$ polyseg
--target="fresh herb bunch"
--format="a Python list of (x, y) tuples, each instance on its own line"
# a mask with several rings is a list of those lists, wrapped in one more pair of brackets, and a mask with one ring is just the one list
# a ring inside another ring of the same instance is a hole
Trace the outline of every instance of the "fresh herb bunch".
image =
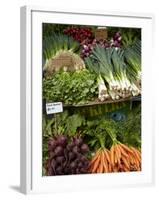
[(85, 139), (87, 140), (90, 147), (90, 148), (93, 152), (99, 149), (100, 148), (105, 148), (105, 147), (109, 149), (110, 148), (112, 144), (112, 140), (111, 137), (116, 137), (117, 127), (117, 123), (111, 119), (107, 119), (104, 117), (93, 120), (89, 120), (86, 122), (87, 124), (83, 132), (84, 136), (85, 134)]
[(91, 73), (87, 70), (80, 70), (82, 71), (68, 72), (59, 72), (54, 74), (54, 76), (46, 78), (43, 79), (43, 98), (48, 102), (60, 101), (64, 103), (65, 104), (84, 104), (94, 100), (97, 96), (98, 94), (96, 76), (95, 74)]
[(117, 122), (107, 117), (99, 117), (93, 120), (88, 120), (86, 121), (86, 125), (83, 132), (83, 135), (85, 135), (85, 139), (87, 140), (90, 147), (92, 151), (96, 150), (102, 147), (105, 147), (109, 149), (112, 145), (113, 138), (114, 138), (123, 143), (132, 146), (139, 148), (141, 148), (141, 109), (140, 105), (130, 111), (126, 119), (122, 121)]
[(133, 110), (129, 112), (126, 120), (117, 123), (117, 139), (125, 144), (136, 147), (140, 149), (141, 147), (141, 103), (134, 108), (133, 109)]

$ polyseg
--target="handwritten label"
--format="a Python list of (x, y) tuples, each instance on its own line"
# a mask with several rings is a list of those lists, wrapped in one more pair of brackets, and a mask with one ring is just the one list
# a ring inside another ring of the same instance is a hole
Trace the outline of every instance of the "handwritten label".
[(63, 107), (62, 102), (55, 102), (53, 103), (47, 103), (46, 106), (46, 113), (49, 114), (53, 114), (63, 112)]

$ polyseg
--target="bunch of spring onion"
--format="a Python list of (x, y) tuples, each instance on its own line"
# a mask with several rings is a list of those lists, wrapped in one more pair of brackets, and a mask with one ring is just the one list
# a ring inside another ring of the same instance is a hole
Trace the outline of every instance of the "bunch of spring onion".
[(53, 34), (52, 36), (48, 37), (46, 37), (43, 41), (43, 57), (46, 63), (51, 59), (55, 57), (56, 56), (61, 52), (68, 52), (79, 53), (80, 48), (80, 44), (71, 37), (68, 36), (63, 34)]
[[(140, 94), (140, 88), (137, 86), (136, 81), (139, 77), (138, 76), (141, 71), (141, 70), (138, 69), (141, 68), (139, 62), (137, 65), (137, 57), (135, 61), (134, 61), (129, 57), (130, 58), (126, 57), (130, 53), (120, 49), (110, 48), (105, 49), (99, 46), (96, 46), (96, 47), (93, 51), (91, 56), (85, 60), (88, 67), (93, 71), (98, 74), (99, 96), (99, 100), (103, 101), (109, 98), (115, 100), (132, 96), (136, 96)], [(128, 58), (126, 64), (125, 62), (125, 58)], [(135, 74), (132, 78), (131, 74)], [(134, 56), (135, 56), (135, 53), (131, 53)], [(133, 68), (130, 66), (133, 65)], [(139, 60), (140, 56), (138, 56)], [(131, 50), (130, 48), (129, 51)]]
[(94, 61), (92, 58), (88, 57), (85, 60), (85, 62), (90, 71), (95, 73), (97, 76), (98, 92), (98, 99), (101, 101), (105, 101), (105, 100), (110, 98), (109, 93), (108, 95), (108, 90), (106, 86), (103, 78), (102, 77), (102, 76), (100, 72), (100, 68), (99, 63), (95, 62)]
[[(128, 78), (127, 73), (127, 68), (130, 66), (126, 66), (125, 62), (124, 61), (124, 56), (123, 58), (124, 51), (122, 50), (116, 50), (118, 51), (113, 51), (112, 56), (112, 62), (114, 70), (114, 78), (118, 80), (117, 81), (115, 87), (113, 88), (115, 91), (115, 99), (124, 98), (132, 96), (138, 96), (140, 94), (140, 90), (135, 83), (135, 79)], [(130, 71), (132, 70), (130, 69), (129, 69)]]
[(134, 44), (128, 47), (124, 50), (124, 56), (125, 62), (127, 66), (126, 70), (127, 75), (130, 80), (133, 80), (133, 82), (137, 82), (138, 85), (142, 84), (141, 83), (141, 41), (139, 40), (137, 40)]

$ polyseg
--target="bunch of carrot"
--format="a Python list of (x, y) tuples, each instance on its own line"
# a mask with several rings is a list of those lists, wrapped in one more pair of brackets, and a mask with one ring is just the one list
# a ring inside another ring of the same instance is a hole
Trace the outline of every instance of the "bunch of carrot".
[(100, 148), (96, 153), (92, 159), (90, 163), (89, 171), (92, 173), (107, 173), (112, 171), (110, 156), (110, 151), (105, 148)]
[(137, 149), (133, 147), (129, 147), (121, 143), (119, 143), (114, 145), (113, 145), (110, 150), (110, 157), (112, 169), (112, 172), (122, 172), (137, 171), (141, 171), (141, 152), (137, 150)]
[(118, 142), (112, 146), (110, 150), (106, 149), (107, 148), (102, 148), (98, 150), (92, 159), (90, 163), (90, 166), (89, 171), (92, 173), (100, 173), (119, 172), (124, 172), (137, 171), (141, 171), (141, 155), (140, 151), (133, 147), (129, 147), (123, 144)]

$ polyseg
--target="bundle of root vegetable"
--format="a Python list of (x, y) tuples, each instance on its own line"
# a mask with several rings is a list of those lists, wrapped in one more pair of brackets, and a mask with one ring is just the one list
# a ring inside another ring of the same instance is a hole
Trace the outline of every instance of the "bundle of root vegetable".
[(77, 136), (72, 138), (71, 139), (66, 136), (62, 135), (58, 135), (58, 136), (51, 138), (48, 142), (48, 149), (49, 157), (46, 163), (46, 174), (49, 176), (58, 175), (62, 175), (81, 174), (86, 174), (88, 170), (89, 161), (87, 158), (87, 154), (89, 151), (87, 144), (85, 144), (82, 138)]
[(92, 159), (90, 164), (89, 171), (92, 173), (100, 173), (119, 172), (126, 172), (137, 171), (141, 171), (141, 152), (135, 148), (133, 147), (129, 147), (123, 144), (118, 142), (118, 143), (113, 144), (110, 150), (109, 150), (105, 148), (100, 148), (96, 153)]

